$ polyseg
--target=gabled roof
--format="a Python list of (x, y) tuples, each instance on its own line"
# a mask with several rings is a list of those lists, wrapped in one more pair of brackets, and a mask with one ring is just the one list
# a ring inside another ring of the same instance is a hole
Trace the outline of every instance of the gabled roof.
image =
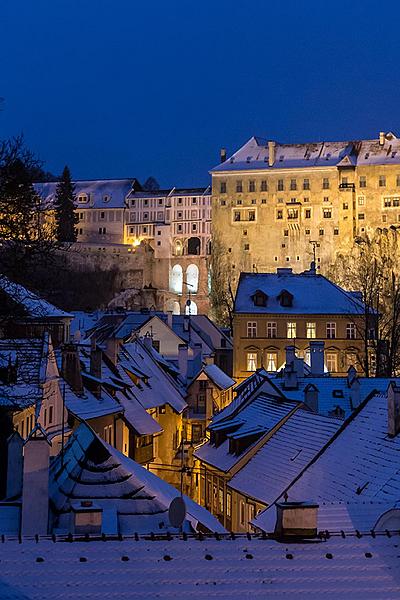
[(21, 306), (23, 313), (22, 317), (37, 320), (42, 320), (48, 318), (73, 318), (73, 315), (58, 308), (31, 291), (22, 285), (14, 282), (9, 279), (4, 275), (0, 275), (0, 291), (7, 295), (15, 304)]
[(216, 386), (223, 390), (226, 390), (235, 385), (235, 381), (227, 375), (217, 365), (213, 364), (208, 364), (210, 365), (205, 365), (202, 369), (207, 376)]
[[(297, 314), (358, 315), (363, 314), (364, 304), (352, 293), (346, 291), (322, 275), (316, 274), (311, 271), (295, 274), (289, 269), (279, 269), (277, 273), (241, 273), (236, 294), (234, 308), (234, 313), (287, 314)], [(252, 298), (255, 292), (261, 290), (269, 297), (265, 307), (255, 305)], [(279, 300), (280, 295), (284, 289), (293, 296), (292, 306), (282, 306)]]
[[(171, 501), (180, 494), (176, 489), (140, 465), (125, 456), (103, 441), (85, 424), (81, 424), (72, 435), (64, 452), (64, 458), (60, 454), (50, 465), (50, 497), (52, 510), (56, 520), (54, 526), (56, 530), (68, 532), (70, 514), (75, 505), (85, 500), (91, 500), (103, 509), (103, 527), (107, 527), (104, 515), (114, 513), (118, 519), (117, 528), (106, 533), (125, 534), (159, 532), (174, 529), (169, 522), (168, 511)], [(198, 524), (211, 531), (225, 532), (220, 523), (206, 510), (185, 496), (187, 514), (183, 530), (197, 529)]]
[(348, 141), (326, 141), (286, 144), (274, 142), (274, 160), (272, 166), (269, 166), (269, 147), (268, 140), (260, 137), (253, 136), (246, 143), (224, 162), (213, 168), (210, 172), (247, 171), (256, 170), (275, 171), (281, 169), (295, 169), (300, 168), (309, 169), (315, 167), (325, 168), (332, 167), (367, 165), (388, 165), (400, 163), (400, 140), (391, 132), (387, 132), (382, 146), (378, 143), (380, 139)]

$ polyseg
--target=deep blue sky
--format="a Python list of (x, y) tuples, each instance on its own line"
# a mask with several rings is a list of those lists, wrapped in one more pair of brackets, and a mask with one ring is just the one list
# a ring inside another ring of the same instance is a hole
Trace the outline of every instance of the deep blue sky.
[(400, 131), (399, 73), (400, 39), (397, 33), (400, 14), (399, 1), (256, 0), (0, 0), (0, 93), (5, 99), (0, 117), (0, 138), (23, 132), (29, 146), (37, 152), (52, 172), (59, 173), (66, 162), (76, 178), (91, 178), (136, 176), (141, 180), (153, 174), (163, 186), (203, 185), (209, 181), (208, 170), (217, 163), (221, 145), (233, 151), (254, 134), (281, 141), (376, 137), (379, 130)]

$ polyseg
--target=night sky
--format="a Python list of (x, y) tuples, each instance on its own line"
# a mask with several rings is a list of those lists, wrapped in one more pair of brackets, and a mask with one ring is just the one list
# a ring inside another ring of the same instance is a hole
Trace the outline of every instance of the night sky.
[(75, 178), (138, 177), (141, 181), (153, 174), (163, 186), (194, 186), (208, 184), (208, 170), (218, 162), (219, 148), (225, 146), (232, 152), (254, 134), (284, 142), (377, 137), (379, 130), (400, 132), (400, 73), (399, 2), (358, 0), (352, 2), (248, 0), (0, 0), (0, 96), (5, 97), (0, 115), (0, 139), (23, 132), (29, 146), (45, 161), (46, 168), (57, 174), (68, 163)]

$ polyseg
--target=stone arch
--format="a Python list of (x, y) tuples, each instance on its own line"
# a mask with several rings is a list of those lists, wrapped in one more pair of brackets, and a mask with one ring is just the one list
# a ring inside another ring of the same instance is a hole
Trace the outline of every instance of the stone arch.
[(174, 255), (177, 256), (182, 256), (183, 254), (183, 244), (182, 240), (177, 239), (174, 243)]
[(186, 270), (186, 278), (187, 288), (188, 292), (196, 294), (198, 292), (199, 276), (199, 270), (196, 264), (189, 264)]
[(182, 294), (183, 288), (183, 271), (181, 265), (177, 264), (170, 270), (170, 278), (169, 283), (170, 291), (178, 294)]
[[(185, 307), (185, 314), (188, 315), (196, 315), (198, 314), (198, 310), (197, 305), (193, 300), (188, 300)], [(190, 305), (189, 303), (190, 301)]]
[(187, 253), (190, 255), (200, 255), (200, 249), (201, 245), (200, 238), (196, 237), (192, 237), (188, 239), (187, 246)]

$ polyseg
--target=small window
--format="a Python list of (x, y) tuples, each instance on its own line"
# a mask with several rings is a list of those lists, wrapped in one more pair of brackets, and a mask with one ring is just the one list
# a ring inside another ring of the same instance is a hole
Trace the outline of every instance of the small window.
[(251, 192), (255, 192), (256, 190), (255, 182), (254, 180), (250, 180), (249, 183), (248, 191)]
[(295, 179), (291, 179), (290, 182), (290, 190), (297, 190), (297, 180)]
[(296, 331), (297, 327), (296, 326), (296, 322), (288, 322), (287, 325), (287, 337), (288, 339), (292, 339), (296, 338)]
[(348, 210), (348, 203), (343, 203), (343, 210)]
[(226, 200), (222, 199), (220, 201), (220, 205), (223, 206), (227, 205), (226, 204)]
[(286, 238), (289, 234), (289, 232), (286, 228), (284, 231), (284, 235)]
[(255, 210), (249, 210), (248, 215), (248, 220), (251, 221), (255, 221), (255, 217), (256, 215)]
[(48, 423), (50, 426), (53, 422), (53, 415), (54, 409), (53, 405), (49, 405), (48, 418)]
[(248, 352), (247, 355), (247, 371), (249, 371), (253, 372), (257, 370), (257, 353), (255, 352)]
[(332, 216), (332, 210), (330, 209), (323, 209), (323, 218), (328, 219), (326, 218), (331, 218)]
[(310, 219), (311, 217), (311, 209), (306, 209), (305, 212), (305, 217), (306, 219)]
[(323, 178), (323, 183), (322, 188), (325, 189), (329, 189), (330, 187), (330, 185), (329, 178)]
[(267, 322), (267, 338), (269, 338), (273, 339), (277, 337), (277, 323), (275, 322)]
[(241, 219), (241, 215), (240, 211), (234, 211), (234, 220), (235, 222), (239, 222)]
[(359, 213), (358, 216), (358, 220), (364, 220), (365, 218), (365, 214), (363, 213)]
[(226, 182), (220, 182), (220, 193), (226, 193), (227, 189), (226, 186)]
[(359, 181), (359, 187), (362, 188), (366, 188), (366, 176), (360, 176)]
[(333, 231), (334, 235), (339, 235), (339, 229), (338, 228), (334, 228), (334, 233)]
[(242, 193), (243, 191), (243, 187), (241, 179), (240, 181), (239, 179), (236, 183), (236, 192), (238, 193)]
[(324, 229), (319, 229), (319, 235), (322, 236), (324, 235)]
[(307, 322), (306, 325), (306, 337), (309, 339), (315, 339), (316, 337), (316, 323), (314, 322)]
[(386, 176), (384, 175), (380, 175), (379, 178), (379, 187), (386, 187)]
[(257, 323), (253, 321), (249, 321), (248, 323), (247, 321), (247, 337), (249, 338), (253, 338), (257, 337)]
[(262, 180), (261, 183), (260, 190), (263, 192), (268, 191), (268, 189), (267, 180)]
[(336, 323), (334, 322), (328, 322), (326, 325), (326, 335), (327, 339), (335, 339), (336, 337)]
[(110, 201), (111, 197), (111, 196), (107, 194), (103, 196), (103, 202), (107, 203), (108, 202)]
[(281, 210), (277, 210), (276, 216), (277, 220), (279, 220), (283, 219), (283, 211)]
[(346, 335), (347, 339), (356, 339), (356, 325), (353, 323), (347, 323), (346, 328)]
[(284, 191), (284, 180), (282, 179), (278, 179), (277, 184), (277, 191)]
[(250, 245), (246, 243), (245, 245), (244, 243), (244, 249), (245, 251), (249, 251), (250, 247)]
[(266, 204), (267, 202), (268, 201), (264, 198), (261, 199), (261, 204)]
[(100, 219), (105, 219), (105, 212), (100, 212)]
[(303, 190), (310, 190), (310, 180), (307, 178), (306, 177), (303, 181)]
[(358, 205), (363, 206), (365, 203), (365, 197), (363, 196), (359, 196), (358, 199)]
[(310, 229), (306, 229), (305, 231), (305, 235), (310, 235)]

